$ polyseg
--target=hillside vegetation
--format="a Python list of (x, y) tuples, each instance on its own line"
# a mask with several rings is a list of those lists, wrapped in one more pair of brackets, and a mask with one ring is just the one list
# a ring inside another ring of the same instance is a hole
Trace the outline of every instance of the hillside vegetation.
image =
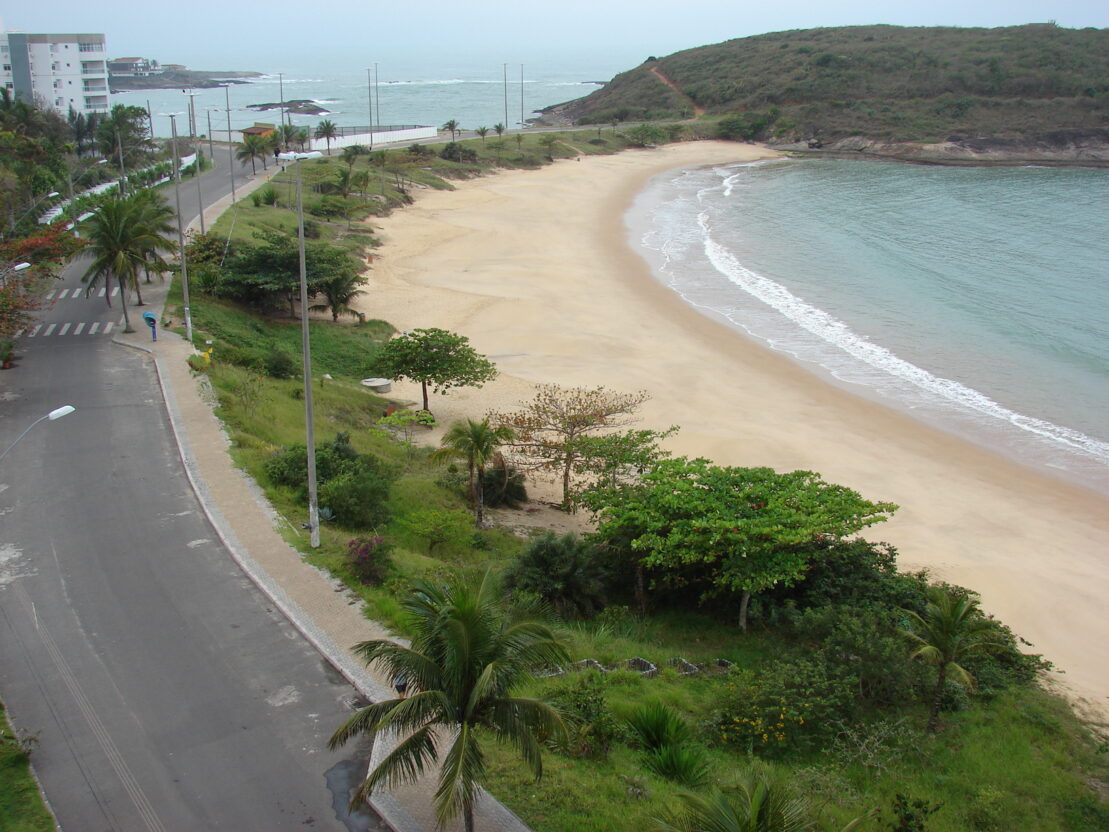
[(631, 120), (684, 119), (705, 113), (708, 117), (746, 113), (749, 138), (788, 140), (862, 135), (898, 141), (945, 138), (952, 133), (1014, 137), (1067, 129), (1089, 130), (1109, 127), (1109, 29), (1068, 30), (1049, 23), (990, 29), (937, 27), (863, 26), (786, 31), (733, 40), (650, 59), (586, 97), (547, 109), (546, 120), (601, 124)]

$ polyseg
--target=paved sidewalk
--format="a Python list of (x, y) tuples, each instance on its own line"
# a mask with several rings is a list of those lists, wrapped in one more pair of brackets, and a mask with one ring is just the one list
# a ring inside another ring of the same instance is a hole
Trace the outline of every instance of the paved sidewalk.
[[(194, 351), (180, 334), (160, 331), (155, 343), (137, 313), (151, 310), (161, 319), (169, 283), (144, 287), (145, 306), (135, 310), (136, 333), (116, 335), (115, 342), (144, 350), (152, 355), (183, 464), (200, 502), (221, 539), (245, 572), (322, 654), (371, 702), (394, 696), (388, 680), (369, 672), (348, 648), (368, 639), (392, 637), (382, 626), (364, 617), (361, 601), (325, 573), (308, 564), (277, 532), (277, 525), (288, 522), (276, 514), (256, 484), (233, 464), (228, 451), (230, 443), (213, 411), (214, 395), (205, 376), (194, 376), (185, 362)], [(376, 794), (370, 803), (394, 832), (433, 832), (436, 828), (432, 801), (435, 789), (434, 778), (425, 778), (414, 785)], [(475, 811), (475, 828), (484, 832), (530, 832), (514, 814), (484, 793)], [(228, 196), (204, 212), (209, 228), (231, 202)], [(370, 761), (371, 768), (391, 749), (393, 743), (379, 738)], [(261, 175), (237, 194), (240, 199), (270, 178)], [(452, 832), (464, 829), (460, 819), (443, 828)]]

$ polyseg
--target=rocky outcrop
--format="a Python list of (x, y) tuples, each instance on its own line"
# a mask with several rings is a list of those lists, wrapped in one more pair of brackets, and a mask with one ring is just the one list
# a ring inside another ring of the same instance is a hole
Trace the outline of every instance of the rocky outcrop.
[(775, 149), (804, 155), (840, 158), (875, 157), (936, 164), (1031, 164), (1109, 166), (1109, 129), (1064, 129), (1016, 138), (951, 135), (941, 142), (894, 142), (858, 136), (823, 142), (818, 148), (812, 140), (780, 145), (773, 145)]

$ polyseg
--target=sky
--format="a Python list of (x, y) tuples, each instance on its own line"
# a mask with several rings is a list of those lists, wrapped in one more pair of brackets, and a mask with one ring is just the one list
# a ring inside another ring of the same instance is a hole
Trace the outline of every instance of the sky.
[(1105, 0), (932, 0), (923, 3), (898, 0), (792, 0), (788, 2), (732, 0), (441, 0), (324, 0), (315, 4), (299, 0), (190, 0), (184, 3), (133, 2), (129, 0), (0, 0), (0, 21), (5, 30), (58, 33), (80, 32), (105, 33), (110, 57), (143, 56), (196, 69), (264, 71), (361, 68), (376, 60), (387, 68), (418, 66), (421, 61), (466, 64), (487, 58), (491, 64), (549, 62), (593, 68), (628, 69), (647, 58), (729, 39), (789, 29), (881, 23), (901, 25), (1001, 26), (1052, 20), (1067, 28), (1109, 27), (1109, 3)]

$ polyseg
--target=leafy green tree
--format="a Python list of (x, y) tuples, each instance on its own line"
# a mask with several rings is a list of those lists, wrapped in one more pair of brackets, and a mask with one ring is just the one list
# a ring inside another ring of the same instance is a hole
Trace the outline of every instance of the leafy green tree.
[(790, 585), (802, 577), (814, 552), (809, 543), (821, 535), (848, 536), (885, 519), (898, 508), (890, 503), (871, 503), (849, 488), (826, 483), (814, 472), (798, 471), (780, 474), (768, 468), (733, 468), (712, 465), (708, 460), (680, 458), (661, 460), (633, 487), (592, 489), (582, 500), (599, 518), (598, 534), (603, 538), (627, 541), (645, 566), (702, 586), (706, 597), (723, 593), (740, 593), (739, 626), (746, 630), (748, 605), (751, 595), (779, 584)]
[(559, 537), (552, 532), (548, 532), (532, 541), (507, 569), (504, 577), (506, 588), (537, 594), (564, 618), (591, 618), (605, 607), (604, 569), (595, 547), (572, 532)]
[(572, 508), (574, 495), (571, 489), (571, 479), (579, 471), (583, 454), (582, 439), (587, 436), (614, 430), (628, 423), (634, 410), (649, 398), (645, 391), (626, 395), (602, 388), (563, 388), (557, 385), (539, 385), (534, 399), (516, 412), (495, 412), (489, 415), (492, 422), (512, 427), (518, 436), (512, 444), (512, 455), (523, 467), (561, 472), (564, 510)]
[(359, 157), (368, 153), (367, 148), (361, 145), (350, 145), (342, 149), (340, 159), (347, 165), (348, 170), (352, 169)]
[(327, 155), (330, 156), (330, 141), (338, 137), (339, 132), (337, 127), (332, 121), (324, 119), (320, 121), (316, 128), (314, 135), (316, 139), (325, 139), (326, 143)]
[(243, 137), (243, 141), (236, 148), (236, 157), (240, 163), (244, 165), (249, 161), (252, 167), (252, 174), (256, 174), (255, 159), (262, 159), (265, 163), (266, 150), (263, 137), (253, 134), (249, 134)]
[(437, 551), (456, 552), (466, 548), (472, 537), (472, 524), (467, 513), (459, 510), (434, 508), (422, 508), (411, 512), (398, 522), (407, 532), (425, 543), (428, 556), (434, 555)]
[(375, 364), (382, 376), (395, 380), (407, 378), (422, 384), (423, 410), (429, 410), (428, 387), (432, 386), (435, 393), (441, 393), (453, 387), (464, 386), (480, 387), (497, 376), (494, 364), (470, 347), (467, 337), (436, 328), (414, 330), (392, 339), (379, 349)]
[(470, 501), (475, 511), (475, 522), (478, 529), (483, 526), (485, 469), (498, 453), (499, 447), (515, 438), (515, 432), (508, 426), (491, 426), (487, 417), (479, 422), (469, 418), (452, 423), (441, 439), (441, 448), (431, 454), (431, 459), (437, 461), (448, 459), (463, 459), (467, 462)]
[(660, 442), (676, 434), (679, 428), (672, 426), (665, 431), (643, 430), (633, 430), (597, 435), (584, 435), (578, 440), (580, 455), (579, 467), (582, 471), (593, 474), (603, 487), (616, 487), (623, 483), (634, 483), (659, 460), (670, 457), (670, 453), (658, 446)]
[(482, 139), (482, 144), (484, 145), (486, 137), (489, 131), (489, 128), (485, 126), (480, 126), (475, 129), (475, 133)]
[(501, 123), (494, 124), (493, 131), (497, 134), (498, 138), (502, 136), (505, 131), (505, 125)]
[(453, 119), (450, 119), (440, 128), (445, 131), (449, 131), (453, 142), (461, 131), (461, 128), (457, 120)]
[(907, 609), (902, 611), (910, 618), (910, 627), (902, 631), (915, 647), (910, 656), (937, 667), (937, 678), (928, 724), (929, 732), (935, 733), (938, 728), (938, 717), (942, 704), (945, 685), (949, 675), (971, 690), (975, 687), (974, 677), (958, 663), (966, 657), (1006, 649), (1006, 644), (991, 640), (997, 632), (991, 622), (980, 613), (977, 599), (968, 594), (957, 592), (948, 587), (936, 586), (929, 589), (928, 602), (923, 614)]
[(127, 170), (132, 170), (152, 152), (154, 145), (150, 138), (148, 130), (148, 118), (146, 110), (138, 106), (116, 104), (110, 113), (99, 120), (96, 135), (97, 146), (101, 154), (116, 164), (122, 164), (121, 174), (125, 174)]
[(664, 128), (652, 124), (640, 124), (628, 129), (623, 133), (633, 147), (647, 148), (667, 143), (668, 135)]
[[(352, 809), (365, 803), (375, 789), (413, 781), (438, 765), (438, 786), (434, 798), (437, 821), (442, 826), (461, 813), (466, 832), (474, 832), (474, 806), (487, 772), (480, 736), (514, 745), (538, 779), (542, 773), (542, 741), (565, 733), (559, 713), (543, 701), (515, 696), (512, 691), (535, 671), (563, 665), (569, 659), (565, 645), (540, 623), (507, 614), (500, 604), (497, 588), (488, 572), (479, 586), (418, 584), (403, 604), (414, 631), (411, 648), (384, 640), (362, 642), (353, 649), (367, 664), (381, 668), (391, 678), (402, 678), (409, 684), (407, 697), (378, 701), (359, 710), (332, 735), (329, 746), (335, 750), (354, 737), (364, 735), (372, 740), (385, 731), (396, 731), (402, 738), (353, 794)], [(442, 752), (436, 747), (436, 735), (447, 737)]]

